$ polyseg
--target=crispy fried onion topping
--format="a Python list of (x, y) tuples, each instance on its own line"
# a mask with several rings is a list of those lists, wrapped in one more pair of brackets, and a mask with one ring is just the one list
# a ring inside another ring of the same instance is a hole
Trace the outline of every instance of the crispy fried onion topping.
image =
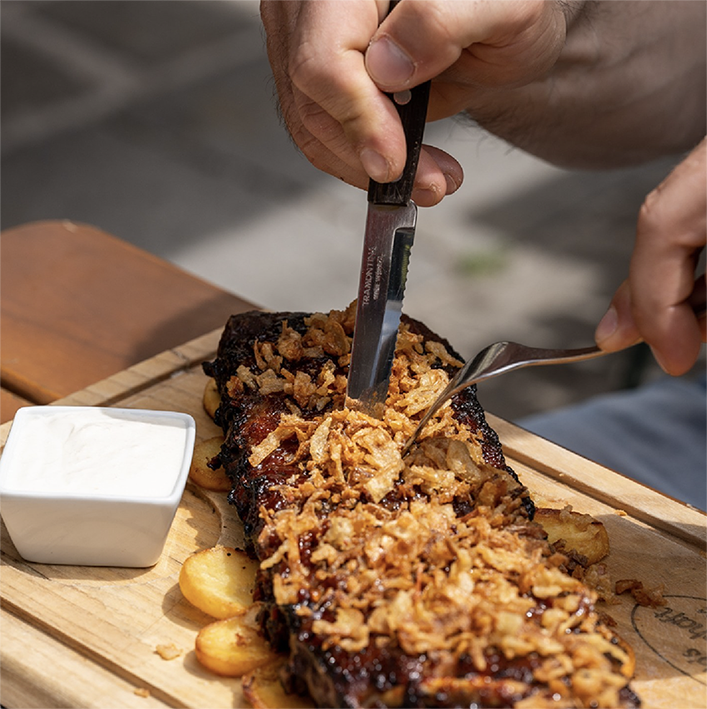
[[(314, 417), (331, 399), (343, 403), (345, 379), (335, 374), (334, 361), (349, 356), (350, 339), (343, 330), (346, 313), (312, 317), (308, 333), (302, 337), (285, 325), (277, 345), (256, 343), (259, 372), (237, 372), (242, 384), (264, 392), (281, 391), (293, 398), (292, 414), (283, 415), (277, 428), (250, 452), (250, 465), (261, 465), (285, 440), (298, 439), (292, 459), (301, 473), (297, 483), (281, 487), (289, 506), (278, 511), (260, 510), (266, 522), (259, 539), (263, 570), (271, 570), (275, 600), (313, 618), (313, 629), (322, 639), (324, 648), (337, 646), (355, 654), (371, 644), (398, 649), (412, 656), (425, 655), (434, 668), (432, 676), (458, 682), (506, 663), (521, 662), (526, 671), (517, 673), (516, 706), (620, 706), (618, 691), (626, 685), (630, 657), (601, 622), (594, 608), (596, 593), (560, 569), (562, 555), (553, 554), (537, 524), (528, 520), (520, 499), (525, 490), (509, 473), (485, 463), (480, 442), (456, 420), (448, 403), (426, 429), (418, 446), (403, 461), (400, 451), (420, 416), (449, 380), (443, 365), (461, 366), (440, 343), (430, 343), (401, 326), (387, 407), (382, 421), (342, 407)], [(312, 352), (332, 357), (316, 377), (288, 371), (288, 364)]]

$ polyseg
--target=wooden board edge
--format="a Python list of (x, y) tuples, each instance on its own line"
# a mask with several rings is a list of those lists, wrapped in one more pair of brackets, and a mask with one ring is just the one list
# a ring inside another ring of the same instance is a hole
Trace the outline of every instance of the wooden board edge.
[[(155, 384), (201, 364), (215, 355), (219, 339), (224, 328), (219, 327), (190, 341), (140, 362), (118, 373), (74, 393), (53, 402), (49, 405), (74, 406), (110, 406)], [(0, 425), (0, 446), (4, 445), (12, 425), (12, 420)]]
[(698, 548), (703, 551), (707, 550), (707, 514), (687, 504), (672, 498), (630, 478), (583, 457), (550, 441), (528, 432), (516, 425), (491, 414), (487, 414), (488, 422), (498, 435), (510, 465), (515, 460), (549, 477), (569, 485), (574, 489), (614, 508), (622, 510), (639, 520)]

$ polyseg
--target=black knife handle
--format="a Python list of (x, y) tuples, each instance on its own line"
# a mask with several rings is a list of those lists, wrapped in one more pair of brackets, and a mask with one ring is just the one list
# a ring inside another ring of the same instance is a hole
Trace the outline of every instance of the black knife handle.
[(430, 88), (430, 82), (428, 81), (412, 89), (410, 101), (403, 105), (395, 103), (402, 123), (406, 141), (406, 164), (401, 176), (397, 181), (386, 183), (379, 183), (373, 180), (369, 180), (368, 201), (372, 203), (402, 206), (407, 205), (410, 201), (422, 143)]
[[(401, 120), (406, 140), (406, 163), (401, 177), (394, 182), (386, 183), (379, 183), (373, 180), (369, 180), (368, 201), (375, 204), (403, 206), (410, 202), (415, 177), (423, 138), (431, 82), (428, 81), (410, 90), (410, 101), (403, 104), (396, 102), (393, 94), (387, 94), (394, 103)], [(388, 11), (389, 15), (399, 0), (391, 0)]]

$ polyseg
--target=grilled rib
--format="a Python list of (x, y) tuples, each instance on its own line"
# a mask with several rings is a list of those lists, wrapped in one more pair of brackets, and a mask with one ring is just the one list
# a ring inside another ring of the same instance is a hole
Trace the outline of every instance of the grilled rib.
[(243, 521), (251, 552), (262, 562), (255, 598), (262, 602), (262, 630), (276, 647), (289, 652), (289, 689), (310, 695), (319, 706), (375, 706), (634, 707), (640, 704), (627, 684), (632, 672), (632, 653), (604, 623), (595, 608), (596, 594), (566, 572), (566, 559), (549, 545), (541, 527), (532, 521), (533, 507), (528, 491), (506, 463), (497, 436), (488, 425), (472, 387), (462, 392), (440, 411), (404, 463), (399, 452), (422, 414), (462, 362), (449, 345), (421, 324), (405, 318), (401, 326), (385, 416), (382, 422), (344, 408), (354, 309), (327, 314), (253, 312), (231, 317), (224, 330), (216, 359), (203, 367), (216, 380), (222, 399), (215, 418), (227, 437), (218, 459), (233, 482), (231, 499)]

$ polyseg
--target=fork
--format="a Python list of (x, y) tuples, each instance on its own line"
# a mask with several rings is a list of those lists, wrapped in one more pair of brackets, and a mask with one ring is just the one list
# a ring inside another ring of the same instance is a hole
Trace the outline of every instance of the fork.
[[(612, 353), (602, 350), (596, 346), (574, 349), (555, 349), (537, 348), (507, 341), (492, 344), (480, 351), (475, 357), (461, 368), (423, 416), (415, 430), (402, 449), (402, 458), (406, 455), (429, 420), (447, 400), (466, 387), (517, 369), (533, 366), (568, 363), (597, 358)], [(707, 310), (704, 288), (695, 292), (690, 300), (695, 314), (698, 318), (704, 318)], [(641, 343), (640, 338), (634, 345)]]
[(504, 341), (492, 344), (481, 351), (461, 368), (427, 411), (402, 450), (403, 457), (407, 454), (425, 425), (447, 400), (466, 387), (500, 375), (516, 369), (533, 366), (566, 363), (587, 360), (610, 354), (595, 346), (576, 349), (548, 349), (531, 347), (513, 342)]

